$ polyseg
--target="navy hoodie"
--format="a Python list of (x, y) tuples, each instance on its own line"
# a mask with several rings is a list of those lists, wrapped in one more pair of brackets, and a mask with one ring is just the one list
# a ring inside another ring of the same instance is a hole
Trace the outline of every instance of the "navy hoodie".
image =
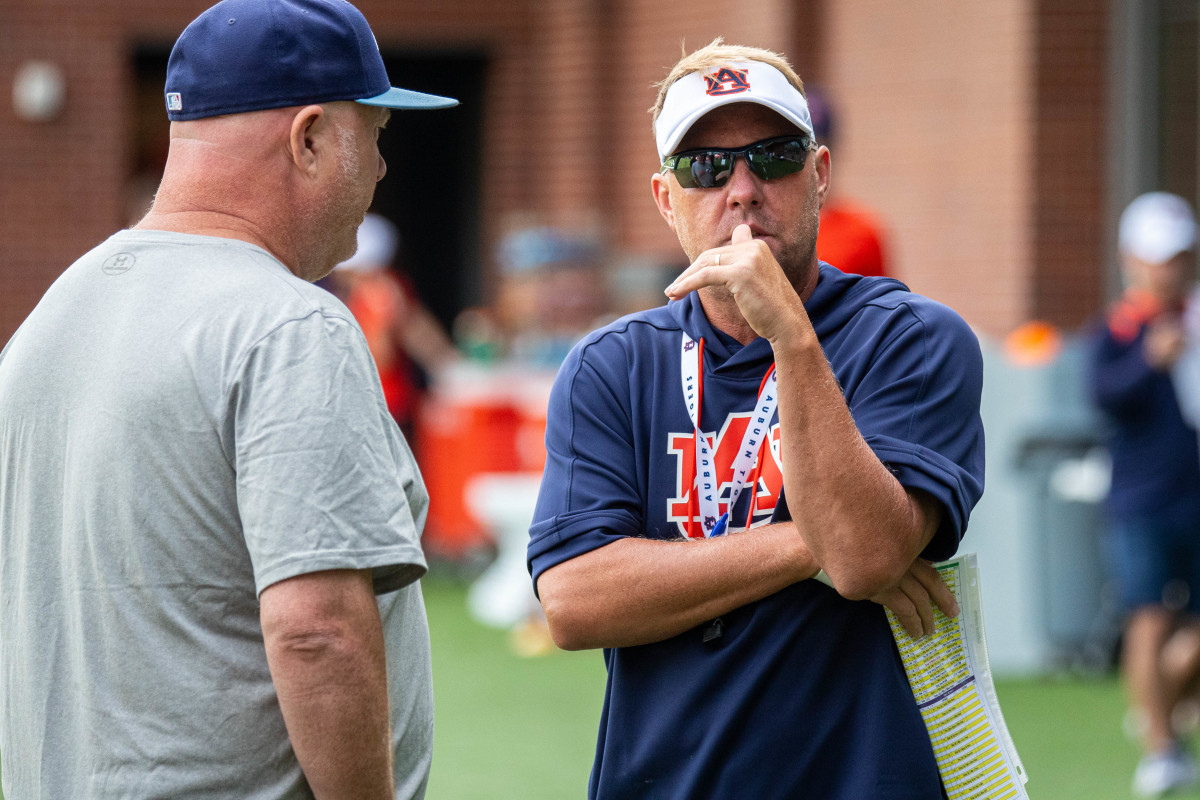
[[(813, 798), (817, 800), (927, 800), (942, 797), (932, 750), (880, 605), (848, 601), (824, 584), (808, 580), (726, 614), (722, 636), (706, 643), (699, 628), (654, 644), (605, 650), (608, 678), (589, 798)], [(726, 474), (773, 354), (764, 338), (744, 346), (710, 326), (695, 293), (662, 307), (628, 316), (584, 338), (559, 371), (550, 402), (546, 441), (548, 457), (527, 553), (534, 582), (545, 569), (623, 537), (681, 538), (692, 519), (689, 507), (693, 430), (684, 402), (680, 373), (682, 332), (705, 343), (701, 428), (713, 444), (718, 475)], [(937, 560), (953, 555), (983, 488), (983, 431), (979, 413), (983, 363), (975, 336), (957, 314), (890, 279), (847, 275), (822, 263), (817, 288), (805, 306), (861, 434), (903, 485), (932, 493), (944, 509), (942, 525), (923, 556)], [(770, 450), (754, 491), (744, 491), (730, 517), (738, 528), (785, 518), (776, 417)]]
[(1131, 290), (1113, 307), (1106, 322), (1098, 324), (1091, 337), (1091, 390), (1097, 406), (1114, 422), (1109, 448), (1112, 460), (1112, 482), (1108, 500), (1109, 511), (1118, 521), (1150, 515), (1163, 515), (1182, 524), (1195, 519), (1200, 512), (1200, 448), (1196, 430), (1183, 418), (1171, 373), (1151, 368), (1143, 353), (1146, 331), (1159, 312), (1158, 305), (1144, 294)]

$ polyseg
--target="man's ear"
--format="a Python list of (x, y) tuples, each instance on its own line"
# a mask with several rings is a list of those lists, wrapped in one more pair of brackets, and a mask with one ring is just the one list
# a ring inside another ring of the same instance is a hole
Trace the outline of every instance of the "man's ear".
[(823, 208), (828, 196), (831, 177), (831, 162), (830, 153), (827, 147), (821, 144), (813, 154), (814, 168), (817, 178), (818, 208)]
[(315, 175), (317, 169), (318, 155), (323, 155), (320, 137), (328, 127), (329, 122), (328, 115), (324, 107), (319, 105), (310, 105), (300, 109), (292, 119), (288, 140), (290, 155), (294, 164), (307, 174)]
[(660, 172), (653, 175), (651, 187), (653, 196), (660, 213), (671, 229), (675, 230), (674, 216), (670, 193), (671, 186), (668, 177)]

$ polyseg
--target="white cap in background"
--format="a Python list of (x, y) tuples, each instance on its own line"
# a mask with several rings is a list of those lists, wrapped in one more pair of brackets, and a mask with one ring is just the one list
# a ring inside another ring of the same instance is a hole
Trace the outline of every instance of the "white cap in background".
[(357, 251), (352, 257), (337, 265), (337, 269), (364, 271), (388, 267), (392, 264), (399, 241), (399, 234), (395, 225), (385, 218), (376, 214), (368, 213), (357, 230)]
[(1119, 226), (1119, 248), (1123, 252), (1150, 263), (1164, 263), (1181, 253), (1194, 249), (1197, 239), (1197, 224), (1192, 210), (1187, 201), (1178, 196), (1163, 192), (1152, 192), (1140, 196), (1130, 203), (1121, 216)]

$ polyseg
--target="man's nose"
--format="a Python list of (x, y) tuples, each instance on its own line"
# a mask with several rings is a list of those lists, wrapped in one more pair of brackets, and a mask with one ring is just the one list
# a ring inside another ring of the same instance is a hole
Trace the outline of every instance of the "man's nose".
[(735, 158), (730, 177), (726, 185), (726, 196), (727, 202), (731, 207), (744, 206), (758, 206), (762, 199), (762, 180), (752, 173), (744, 156)]

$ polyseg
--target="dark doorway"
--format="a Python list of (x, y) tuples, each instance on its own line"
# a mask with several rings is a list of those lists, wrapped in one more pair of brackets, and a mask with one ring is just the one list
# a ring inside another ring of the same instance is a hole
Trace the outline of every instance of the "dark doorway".
[(135, 47), (132, 60), (133, 84), (131, 126), (128, 161), (130, 169), (127, 179), (122, 213), (124, 217), (118, 222), (123, 226), (131, 225), (147, 211), (159, 184), (166, 161), (169, 138), (169, 125), (164, 98), (164, 88), (170, 45), (146, 45)]
[(420, 297), (447, 329), (460, 310), (482, 302), (482, 280), (480, 234), (480, 173), (482, 157), (482, 117), (485, 62), (481, 55), (466, 53), (385, 53), (385, 63), (394, 86), (457, 98), (461, 105), (447, 110), (395, 112), (379, 143), (389, 169), (377, 189), (373, 210), (395, 222), (401, 231), (400, 264), (413, 281)]

